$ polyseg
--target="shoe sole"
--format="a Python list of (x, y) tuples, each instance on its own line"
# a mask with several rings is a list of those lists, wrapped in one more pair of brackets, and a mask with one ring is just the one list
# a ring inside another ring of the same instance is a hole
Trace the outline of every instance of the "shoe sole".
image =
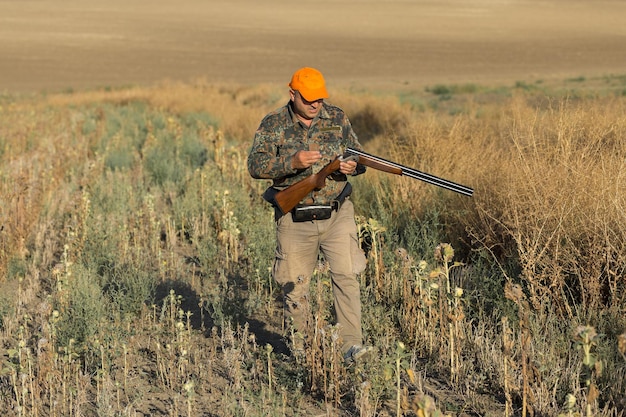
[(356, 362), (366, 358), (369, 357), (374, 350), (372, 347), (367, 347), (360, 350), (345, 360), (346, 364), (352, 364)]

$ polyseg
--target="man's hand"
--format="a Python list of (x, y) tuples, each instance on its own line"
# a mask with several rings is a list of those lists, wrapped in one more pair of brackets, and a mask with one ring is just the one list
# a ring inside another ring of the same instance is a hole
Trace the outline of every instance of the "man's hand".
[(319, 151), (310, 151), (300, 150), (293, 156), (291, 165), (293, 169), (304, 169), (308, 168), (320, 160), (321, 160), (322, 156)]
[[(304, 169), (308, 168), (319, 161), (323, 157), (319, 151), (309, 151), (301, 150), (296, 153), (292, 159), (292, 168), (297, 169)], [(341, 161), (338, 171), (345, 175), (352, 175), (355, 171), (357, 166), (357, 162), (353, 160), (347, 160), (345, 161)]]
[(348, 161), (344, 161), (340, 162), (339, 171), (343, 174), (348, 175), (352, 175), (355, 171), (357, 166), (357, 162), (353, 160), (346, 160)]

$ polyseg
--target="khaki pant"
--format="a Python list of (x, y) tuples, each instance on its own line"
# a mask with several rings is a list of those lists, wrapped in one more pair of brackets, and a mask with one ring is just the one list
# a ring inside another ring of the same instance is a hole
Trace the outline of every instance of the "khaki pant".
[(358, 244), (357, 230), (354, 218), (354, 206), (348, 198), (338, 211), (333, 211), (331, 219), (302, 222), (293, 222), (290, 213), (277, 220), (277, 246), (273, 275), (277, 283), (282, 286), (284, 297), (286, 319), (291, 319), (296, 331), (306, 334), (310, 312), (309, 296), (311, 276), (318, 262), (318, 255), (321, 251), (330, 268), (336, 318), (343, 344), (343, 351), (347, 350), (351, 345), (362, 344), (360, 288), (356, 275), (365, 268), (365, 258)]

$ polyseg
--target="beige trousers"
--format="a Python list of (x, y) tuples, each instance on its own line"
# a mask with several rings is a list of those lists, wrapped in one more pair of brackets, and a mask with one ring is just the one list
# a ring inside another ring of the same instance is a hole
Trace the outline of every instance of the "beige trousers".
[(277, 220), (276, 228), (277, 244), (273, 275), (277, 283), (283, 287), (285, 318), (293, 323), (296, 331), (306, 335), (310, 313), (310, 285), (311, 277), (318, 262), (318, 257), (320, 250), (330, 267), (335, 312), (340, 335), (343, 341), (342, 349), (345, 351), (353, 345), (362, 344), (360, 288), (356, 275), (365, 268), (365, 258), (358, 244), (357, 229), (354, 218), (354, 206), (348, 198), (338, 211), (333, 211), (331, 219), (302, 222), (293, 222), (290, 213)]

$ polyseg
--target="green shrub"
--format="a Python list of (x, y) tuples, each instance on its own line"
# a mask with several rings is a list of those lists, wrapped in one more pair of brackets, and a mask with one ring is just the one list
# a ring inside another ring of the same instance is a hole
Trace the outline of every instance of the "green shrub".
[(57, 345), (64, 347), (72, 344), (80, 348), (95, 335), (98, 333), (101, 321), (106, 321), (109, 306), (104, 301), (98, 277), (94, 272), (76, 265), (68, 275), (61, 289), (61, 298), (57, 300), (56, 310), (60, 313), (57, 325)]

